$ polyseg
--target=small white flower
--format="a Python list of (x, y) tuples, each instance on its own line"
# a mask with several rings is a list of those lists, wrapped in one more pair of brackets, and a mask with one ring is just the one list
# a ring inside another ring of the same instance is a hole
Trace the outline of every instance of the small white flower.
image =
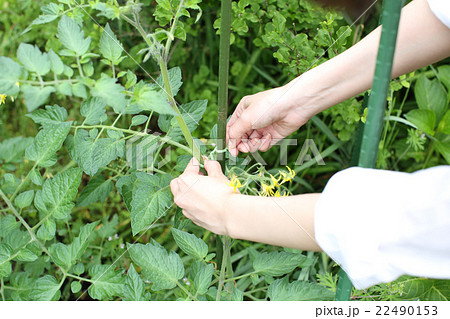
[(112, 237), (110, 235), (108, 238), (108, 241), (111, 241), (112, 239)]
[(120, 248), (123, 249), (125, 248), (125, 244), (123, 242), (121, 245), (120, 243)]
[(119, 239), (119, 235), (116, 233), (114, 236), (115, 239)]

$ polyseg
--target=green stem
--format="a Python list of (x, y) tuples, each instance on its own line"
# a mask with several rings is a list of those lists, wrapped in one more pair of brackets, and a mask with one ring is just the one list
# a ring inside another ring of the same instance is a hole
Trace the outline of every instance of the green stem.
[(81, 277), (68, 273), (66, 273), (66, 276), (72, 278), (82, 281), (84, 281), (92, 283), (95, 281)]
[[(231, 0), (222, 0), (221, 5), (221, 15), (220, 36), (219, 59), (219, 70), (218, 103), (217, 135), (217, 140), (216, 144), (219, 151), (225, 149), (226, 127), (228, 111), (228, 86), (229, 64), (230, 40), (231, 18), (231, 8), (232, 10)], [(225, 170), (225, 158), (224, 153), (218, 152), (218, 159), (223, 170)]]
[(77, 56), (76, 59), (77, 64), (79, 71), (81, 77), (84, 77), (84, 72), (83, 74), (82, 68), (80, 62), (79, 56)]
[(31, 228), (28, 224), (20, 215), (12, 204), (11, 202), (3, 192), (0, 188), (0, 195), (3, 199), (14, 215), (21, 223), (26, 229), (30, 235), (32, 241), (36, 241), (39, 245), (42, 251), (43, 251), (49, 256), (51, 256), (47, 249), (46, 248), (36, 237), (33, 230)]
[(251, 276), (258, 273), (257, 271), (253, 271), (253, 272), (248, 273), (238, 276), (232, 278), (228, 278), (224, 280), (224, 284), (226, 282), (234, 281), (244, 278)]
[(5, 301), (6, 300), (4, 294), (4, 282), (2, 277), (0, 280), (0, 294), (2, 298), (2, 301)]
[(223, 286), (225, 282), (226, 271), (227, 265), (229, 265), (228, 259), (230, 255), (230, 240), (231, 240), (229, 236), (224, 236), (222, 237), (223, 241), (223, 253), (221, 267), (220, 274), (217, 291), (216, 297), (216, 301), (220, 301), (221, 299), (221, 294)]
[(171, 37), (168, 37), (165, 47), (164, 58), (167, 64), (168, 60), (169, 54), (172, 41), (173, 41), (177, 23), (178, 21), (180, 12), (183, 7), (184, 3), (184, 0), (181, 0), (176, 13), (171, 27), (170, 32)]
[(30, 177), (30, 172), (34, 170), (37, 166), (37, 164), (36, 162), (30, 171), (29, 171), (24, 180), (22, 180), (22, 181), (16, 189), (10, 199), (11, 202), (14, 201), (15, 198), (23, 186), (28, 180)]
[(177, 281), (176, 283), (179, 288), (192, 300), (197, 301), (199, 300), (191, 294), (184, 286)]

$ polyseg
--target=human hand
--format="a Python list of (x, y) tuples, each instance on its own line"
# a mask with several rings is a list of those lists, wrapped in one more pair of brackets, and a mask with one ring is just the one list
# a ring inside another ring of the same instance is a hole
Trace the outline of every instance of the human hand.
[(289, 90), (290, 86), (284, 86), (255, 94), (242, 98), (230, 119), (227, 125), (226, 141), (230, 152), (233, 156), (237, 156), (239, 152), (245, 153), (259, 151), (265, 152), (273, 145), (279, 141), (292, 133), (308, 121), (313, 114), (309, 114), (303, 109), (295, 106), (289, 94)]
[(181, 208), (184, 215), (198, 225), (219, 235), (228, 235), (227, 218), (227, 208), (231, 198), (235, 195), (233, 188), (227, 185), (228, 179), (222, 172), (220, 165), (217, 161), (205, 159), (204, 166), (208, 176), (203, 176), (199, 169), (199, 162), (194, 158), (192, 158), (185, 170), (179, 177), (172, 180), (170, 184), (171, 190), (174, 196), (174, 202)]

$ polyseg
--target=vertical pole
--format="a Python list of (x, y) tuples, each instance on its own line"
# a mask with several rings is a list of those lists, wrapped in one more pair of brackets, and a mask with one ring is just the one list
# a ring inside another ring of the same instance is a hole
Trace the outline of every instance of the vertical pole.
[[(382, 30), (376, 65), (375, 73), (371, 92), (368, 104), (368, 113), (363, 135), (360, 152), (358, 166), (366, 168), (375, 168), (382, 129), (388, 90), (392, 72), (392, 68), (396, 44), (401, 11), (403, 0), (384, 0), (382, 14)], [(343, 270), (340, 271), (336, 295), (336, 300), (349, 300), (352, 286), (348, 277)]]
[(220, 36), (219, 59), (219, 71), (218, 104), (217, 135), (217, 139), (218, 159), (221, 164), (223, 170), (225, 170), (225, 158), (224, 153), (220, 151), (226, 148), (225, 142), (226, 132), (226, 127), (228, 112), (228, 85), (229, 63), (230, 41), (231, 18), (232, 2), (231, 0), (221, 0), (221, 15)]

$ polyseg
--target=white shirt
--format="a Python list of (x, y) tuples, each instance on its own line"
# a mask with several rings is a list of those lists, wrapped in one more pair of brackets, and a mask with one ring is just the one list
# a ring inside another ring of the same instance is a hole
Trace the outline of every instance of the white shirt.
[(450, 279), (450, 166), (440, 166), (412, 173), (406, 173), (353, 167), (339, 172), (330, 179), (316, 206), (315, 215), (315, 237), (320, 247), (345, 270), (356, 288), (361, 289), (383, 282), (389, 282), (404, 274), (423, 277)]
[[(450, 279), (450, 166), (441, 166), (424, 170), (410, 174), (406, 173), (358, 168), (350, 168), (335, 174), (328, 183), (317, 204), (315, 212), (315, 235), (317, 243), (326, 253), (344, 269), (356, 288), (362, 289), (384, 282), (389, 282), (405, 274), (423, 277)], [(442, 23), (450, 28), (450, 0), (428, 0), (430, 9)]]

